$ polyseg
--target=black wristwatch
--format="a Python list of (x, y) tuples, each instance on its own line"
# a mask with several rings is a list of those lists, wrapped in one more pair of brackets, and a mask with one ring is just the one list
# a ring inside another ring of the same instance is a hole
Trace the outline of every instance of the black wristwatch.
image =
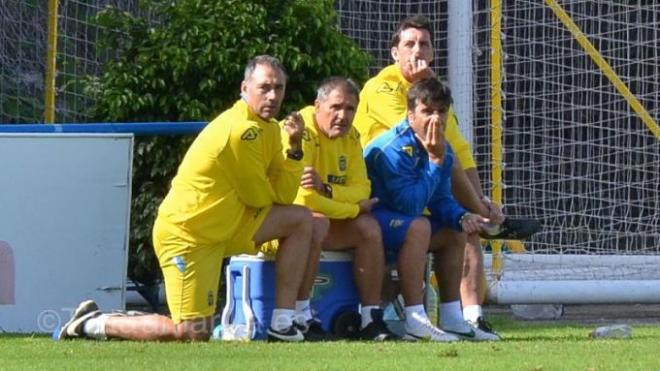
[(332, 199), (333, 197), (333, 190), (331, 185), (327, 183), (325, 183), (323, 184), (324, 192), (327, 197)]
[(469, 212), (465, 212), (460, 218), (459, 220), (459, 224), (462, 230), (463, 226), (463, 223), (466, 219), (468, 217), (472, 215), (473, 214)]
[(294, 151), (288, 150), (286, 151), (287, 157), (287, 158), (298, 161), (302, 160), (302, 159), (304, 155), (303, 151), (301, 149)]

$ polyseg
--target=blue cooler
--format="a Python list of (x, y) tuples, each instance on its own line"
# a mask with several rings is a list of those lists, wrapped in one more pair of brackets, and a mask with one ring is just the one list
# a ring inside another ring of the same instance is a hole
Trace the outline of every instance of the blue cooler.
[[(267, 339), (266, 330), (270, 324), (275, 298), (275, 263), (273, 257), (260, 254), (256, 256), (244, 255), (232, 257), (226, 269), (226, 303), (222, 313), (222, 339), (229, 340)], [(353, 337), (359, 328), (359, 299), (352, 272), (352, 254), (345, 252), (322, 252), (319, 271), (312, 290), (311, 303), (313, 311), (321, 321), (323, 329), (341, 337)]]

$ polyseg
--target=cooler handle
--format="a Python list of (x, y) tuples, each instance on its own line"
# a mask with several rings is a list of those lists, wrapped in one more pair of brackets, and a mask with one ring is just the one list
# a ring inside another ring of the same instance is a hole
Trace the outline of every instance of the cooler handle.
[(225, 328), (231, 324), (231, 318), (233, 315), (235, 303), (234, 300), (234, 286), (235, 280), (234, 276), (231, 271), (231, 268), (228, 264), (226, 267), (226, 302), (222, 312), (221, 321), (223, 328)]
[(247, 339), (253, 339), (255, 332), (255, 317), (251, 306), (250, 299), (250, 268), (246, 264), (243, 268), (242, 306), (243, 312), (246, 320), (247, 334)]

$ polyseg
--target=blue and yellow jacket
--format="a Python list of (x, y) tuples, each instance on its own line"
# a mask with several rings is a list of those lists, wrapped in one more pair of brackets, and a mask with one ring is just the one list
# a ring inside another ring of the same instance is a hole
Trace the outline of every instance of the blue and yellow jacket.
[(460, 206), (453, 196), (451, 188), (451, 175), (454, 158), (454, 153), (448, 143), (444, 162), (441, 167), (430, 161), (427, 152), (417, 141), (407, 119), (385, 132), (370, 143), (365, 150), (365, 157), (368, 174), (372, 187), (372, 197), (379, 197), (379, 205), (410, 216), (422, 216), (426, 207), (430, 213), (431, 217), (456, 230), (461, 230), (460, 219), (466, 210)]

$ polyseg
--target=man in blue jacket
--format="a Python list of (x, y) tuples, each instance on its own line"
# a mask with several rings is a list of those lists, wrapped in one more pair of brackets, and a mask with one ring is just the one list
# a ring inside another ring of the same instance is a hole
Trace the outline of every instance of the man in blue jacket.
[[(435, 341), (480, 340), (498, 340), (497, 336), (470, 326), (463, 318), (460, 301), (460, 285), (466, 234), (479, 232), (488, 219), (468, 212), (458, 204), (452, 193), (451, 177), (455, 154), (444, 139), (444, 127), (452, 100), (450, 90), (435, 77), (418, 81), (407, 94), (407, 116), (403, 121), (374, 140), (365, 150), (368, 174), (372, 184), (372, 197), (377, 197), (381, 201), (372, 212), (379, 222), (382, 231), (386, 258), (389, 264), (396, 262), (402, 293), (405, 303), (405, 339), (413, 340), (424, 339)], [(435, 269), (439, 284), (441, 300), (440, 310), (442, 330), (432, 324), (423, 306), (423, 293), (422, 286), (428, 251), (435, 253)]]

